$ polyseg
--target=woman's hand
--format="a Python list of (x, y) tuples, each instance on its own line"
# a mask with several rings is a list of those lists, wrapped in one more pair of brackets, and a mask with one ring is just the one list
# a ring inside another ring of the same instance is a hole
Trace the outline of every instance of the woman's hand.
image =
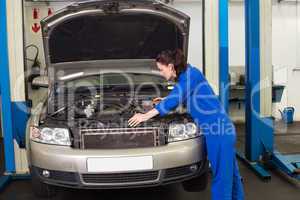
[(153, 109), (148, 112), (144, 114), (138, 113), (136, 114), (128, 120), (128, 125), (131, 127), (135, 127), (141, 123), (150, 119), (160, 113), (155, 109)]
[(141, 123), (148, 120), (147, 115), (145, 114), (138, 113), (136, 114), (128, 120), (129, 126), (131, 127), (135, 127)]
[(165, 98), (159, 97), (156, 98), (155, 97), (152, 101), (152, 103), (156, 105), (157, 104)]

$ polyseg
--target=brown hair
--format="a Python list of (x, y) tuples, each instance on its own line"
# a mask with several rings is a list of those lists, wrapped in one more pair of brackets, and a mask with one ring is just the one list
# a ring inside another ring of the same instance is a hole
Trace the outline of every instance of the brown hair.
[(184, 71), (186, 70), (187, 66), (187, 61), (181, 49), (176, 49), (172, 51), (171, 50), (167, 50), (163, 51), (156, 57), (156, 62), (158, 62), (164, 65), (173, 64), (175, 69), (177, 78), (175, 79), (178, 79), (179, 75)]

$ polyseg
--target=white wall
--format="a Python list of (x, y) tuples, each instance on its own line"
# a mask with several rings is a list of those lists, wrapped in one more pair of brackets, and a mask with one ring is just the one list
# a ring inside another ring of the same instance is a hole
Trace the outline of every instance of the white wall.
[(244, 8), (242, 3), (231, 3), (229, 10), (229, 65), (232, 66), (244, 66), (245, 64), (245, 34), (244, 13)]
[[(36, 22), (39, 25), (40, 20), (48, 16), (48, 9), (50, 8), (54, 11), (58, 10), (72, 3), (72, 2), (67, 3), (65, 2), (56, 2), (52, 3), (40, 2), (24, 2), (24, 15), (25, 27), (24, 25), (25, 33), (25, 42), (26, 46), (32, 44), (36, 45), (39, 49), (39, 59), (41, 62), (42, 67), (45, 67), (45, 62), (44, 57), (43, 46), (41, 30), (40, 31), (36, 33), (32, 31), (32, 27)], [(35, 56), (35, 52), (36, 52), (34, 48), (28, 48), (26, 52), (29, 59), (33, 59)], [(33, 20), (33, 10), (35, 7), (38, 11), (39, 18), (35, 20), (34, 18)], [(32, 61), (27, 60), (27, 64), (29, 67), (32, 65)]]
[(7, 1), (7, 22), (8, 42), (9, 66), (14, 66), (9, 69), (10, 74), (11, 100), (15, 102), (21, 102), (25, 101), (25, 97), (24, 76), (24, 62), (23, 57), (24, 59), (23, 50), (23, 35), (19, 35), (22, 33), (22, 0), (17, 0), (13, 1)]
[[(273, 50), (272, 48), (274, 71), (274, 83), (279, 84), (284, 84), (287, 86), (283, 96), (282, 102), (274, 105), (273, 113), (277, 118), (281, 118), (277, 110), (287, 106), (294, 106), (296, 110), (295, 116), (296, 120), (300, 120), (300, 94), (298, 91), (296, 86), (300, 84), (300, 71), (293, 72), (293, 68), (300, 68), (300, 5), (298, 5), (298, 12), (295, 2), (282, 2), (279, 4), (274, 0), (273, 11), (273, 33), (269, 36), (273, 38)], [(191, 18), (191, 23), (189, 47), (189, 62), (201, 68), (202, 66), (202, 29), (201, 20), (202, 14), (201, 1), (193, 0), (175, 0), (173, 6), (189, 15)], [(229, 13), (229, 47), (230, 59), (229, 57), (230, 66), (245, 66), (244, 11), (243, 3), (234, 2), (236, 3), (231, 3)], [(31, 3), (27, 2), (25, 5), (25, 11), (26, 21), (31, 24), (33, 23), (32, 19), (32, 6), (34, 5), (38, 7), (43, 15), (46, 16), (48, 6), (56, 10), (65, 6), (67, 4), (59, 2), (47, 4), (43, 3)], [(27, 44), (32, 43), (36, 44), (41, 47), (41, 35), (32, 33), (30, 25), (25, 26), (26, 32), (26, 40)], [(43, 54), (41, 54), (40, 58), (43, 62)]]
[(274, 82), (278, 84), (282, 84), (286, 85), (286, 88), (281, 103), (275, 104), (273, 114), (280, 118), (279, 112), (277, 110), (287, 106), (294, 106), (296, 110), (295, 116), (296, 120), (300, 120), (300, 94), (297, 86), (300, 84), (300, 72), (293, 72), (294, 68), (300, 67), (300, 29), (299, 31), (300, 25), (300, 3), (296, 8), (296, 3), (281, 2), (281, 4), (277, 4), (273, 6), (273, 31), (272, 35), (273, 39), (273, 54), (274, 76)]
[(190, 63), (199, 68), (202, 69), (202, 16), (202, 5), (201, 1), (189, 0), (181, 1), (177, 1), (175, 0), (172, 6), (177, 9), (185, 13), (191, 17), (190, 26), (189, 47), (189, 54), (188, 59)]

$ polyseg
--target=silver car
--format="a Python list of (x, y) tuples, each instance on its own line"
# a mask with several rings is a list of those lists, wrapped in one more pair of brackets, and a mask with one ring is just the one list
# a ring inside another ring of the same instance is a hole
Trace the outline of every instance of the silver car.
[(207, 182), (208, 166), (203, 137), (191, 118), (186, 112), (184, 104), (165, 117), (158, 116), (134, 128), (128, 127), (128, 119), (136, 112), (146, 112), (154, 107), (152, 99), (156, 97), (164, 97), (172, 90), (174, 83), (165, 81), (159, 74), (155, 65), (155, 56), (163, 50), (179, 48), (183, 49), (186, 57), (189, 32), (189, 17), (184, 14), (157, 1), (139, 0), (125, 1), (110, 1), (106, 0), (73, 4), (61, 10), (42, 21), (45, 56), (48, 72), (48, 92), (43, 101), (39, 103), (32, 114), (27, 126), (27, 145), (29, 165), (32, 176), (33, 189), (37, 195), (47, 197), (54, 195), (57, 187), (63, 187), (83, 189), (113, 189), (157, 186), (179, 182), (183, 184), (184, 189), (188, 191), (197, 191), (205, 189)]

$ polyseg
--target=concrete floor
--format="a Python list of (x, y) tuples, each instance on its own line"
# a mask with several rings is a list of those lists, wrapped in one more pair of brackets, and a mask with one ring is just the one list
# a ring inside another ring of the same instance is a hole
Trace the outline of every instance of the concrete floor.
[[(144, 200), (179, 200), (183, 199), (188, 200), (206, 200), (210, 199), (210, 190), (208, 187), (205, 191), (197, 193), (188, 193), (183, 190), (180, 184), (168, 186), (144, 189), (118, 190), (107, 190), (103, 191), (95, 190), (74, 190), (64, 189), (59, 192), (59, 196), (50, 200), (83, 200), (81, 199), (90, 200), (96, 199), (113, 200), (138, 200), (142, 198)], [(300, 183), (291, 179), (276, 171), (272, 171), (272, 178), (268, 183), (261, 180), (243, 164), (239, 162), (241, 173), (244, 179), (246, 199), (253, 200), (264, 200), (268, 199), (277, 200), (300, 200)], [(295, 123), (287, 128), (282, 124), (276, 124), (276, 147), (280, 150), (286, 153), (290, 152), (295, 153), (300, 153), (300, 123)], [(0, 200), (38, 200), (38, 198), (34, 197), (30, 183), (30, 181), (18, 181), (10, 184), (0, 195)], [(238, 148), (243, 148), (244, 144), (244, 125), (237, 125), (238, 135), (238, 140), (237, 144)]]

